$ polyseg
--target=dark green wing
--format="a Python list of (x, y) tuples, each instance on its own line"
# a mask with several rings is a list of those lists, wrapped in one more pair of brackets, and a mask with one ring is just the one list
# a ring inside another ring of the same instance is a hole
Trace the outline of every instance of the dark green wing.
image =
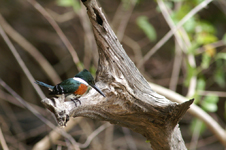
[(50, 95), (53, 95), (64, 94), (62, 93), (66, 94), (70, 94), (75, 92), (78, 88), (80, 84), (80, 82), (73, 79), (74, 78), (71, 78), (67, 79), (58, 84), (54, 87), (52, 93), (51, 91)]

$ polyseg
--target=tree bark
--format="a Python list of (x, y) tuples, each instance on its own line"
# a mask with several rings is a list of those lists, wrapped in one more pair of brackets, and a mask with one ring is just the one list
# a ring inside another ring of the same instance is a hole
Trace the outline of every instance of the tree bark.
[(150, 143), (153, 150), (181, 149), (180, 150), (186, 149), (184, 142), (182, 138), (178, 123), (194, 100), (190, 100), (180, 104), (172, 102), (161, 95), (152, 90), (145, 78), (141, 74), (134, 64), (127, 55), (125, 51), (112, 30), (107, 21), (99, 6), (97, 5), (96, 0), (82, 0), (83, 4), (86, 6), (88, 15), (90, 19), (98, 48), (99, 56), (99, 64), (96, 76), (96, 83), (106, 96), (105, 98), (94, 90), (92, 88), (88, 94), (80, 98), (81, 104), (77, 108), (73, 102), (64, 102), (64, 96), (57, 99), (56, 98), (50, 99), (47, 98), (42, 100), (43, 103), (56, 117), (60, 126), (66, 125), (66, 124), (70, 117), (74, 117), (81, 116), (104, 121), (108, 121), (111, 123), (126, 127), (145, 136)]

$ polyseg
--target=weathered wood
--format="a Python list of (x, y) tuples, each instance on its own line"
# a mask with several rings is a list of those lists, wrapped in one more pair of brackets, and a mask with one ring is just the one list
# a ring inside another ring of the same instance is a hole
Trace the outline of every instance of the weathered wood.
[(178, 126), (178, 122), (185, 113), (194, 100), (192, 100), (179, 104), (171, 101), (153, 91), (144, 77), (140, 73), (134, 64), (127, 55), (125, 51), (112, 30), (100, 8), (97, 4), (95, 0), (83, 0), (83, 4), (86, 6), (88, 15), (90, 19), (98, 48), (99, 56), (99, 64), (96, 76), (96, 83), (106, 96), (105, 98), (92, 89), (88, 94), (80, 98), (82, 104), (77, 107), (76, 108), (73, 102), (64, 102), (64, 97), (57, 99), (47, 99), (42, 100), (43, 104), (52, 112), (54, 113), (60, 126), (65, 125), (69, 118), (69, 116), (72, 117), (82, 116), (111, 122), (113, 124), (121, 125), (141, 134), (147, 138), (150, 142), (151, 148), (156, 150), (161, 149), (179, 149), (181, 150), (186, 149), (180, 130)]

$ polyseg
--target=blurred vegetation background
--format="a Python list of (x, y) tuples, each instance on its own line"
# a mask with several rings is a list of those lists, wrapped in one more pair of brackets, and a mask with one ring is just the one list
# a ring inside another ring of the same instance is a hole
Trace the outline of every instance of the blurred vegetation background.
[[(224, 128), (226, 124), (226, 19), (226, 0), (220, 0), (135, 0), (98, 0), (99, 3), (109, 22), (122, 44), (127, 53), (148, 81), (163, 86), (189, 98), (195, 98), (195, 103), (212, 116)], [(26, 101), (32, 106), (31, 110), (36, 110), (49, 120), (56, 125), (54, 118), (44, 107), (41, 103), (41, 98), (48, 95), (47, 89), (41, 89), (32, 82), (35, 79), (51, 84), (56, 84), (65, 79), (73, 76), (84, 68), (89, 69), (94, 76), (98, 63), (98, 53), (90, 22), (85, 9), (78, 0), (41, 0), (37, 1), (31, 0), (1, 0), (0, 5), (0, 24), (3, 31), (7, 34), (15, 49), (9, 48), (10, 43), (6, 43), (4, 36), (0, 36), (0, 77), (1, 81), (0, 92), (0, 136), (1, 144), (4, 139), (9, 149), (30, 149), (48, 134), (52, 129), (21, 104), (17, 99)], [(96, 136), (91, 143), (81, 149), (99, 150), (103, 149), (114, 150), (137, 150), (150, 149), (150, 145), (145, 142), (145, 138), (140, 135), (120, 126), (108, 125)], [(201, 121), (187, 113), (180, 123), (182, 134), (188, 148), (200, 150), (224, 149), (223, 145)], [(98, 129), (104, 122), (83, 118), (76, 118), (74, 127), (67, 132), (78, 142), (83, 144), (90, 135)], [(51, 145), (50, 149), (69, 149), (67, 138), (61, 138)], [(171, 33), (182, 19), (198, 9), (201, 11), (186, 19), (184, 25), (175, 32), (175, 36), (165, 36)], [(203, 7), (204, 2), (209, 5)], [(14, 95), (13, 90), (19, 95)], [(7, 90), (7, 84), (11, 89)]]

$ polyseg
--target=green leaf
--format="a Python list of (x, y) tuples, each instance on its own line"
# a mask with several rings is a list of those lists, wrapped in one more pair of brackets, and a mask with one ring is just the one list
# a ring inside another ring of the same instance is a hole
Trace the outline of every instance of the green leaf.
[(157, 37), (156, 34), (156, 32), (153, 26), (148, 22), (148, 18), (145, 16), (141, 16), (137, 18), (136, 22), (140, 29), (144, 30), (143, 31), (149, 39), (151, 41), (155, 41)]
[(185, 30), (190, 33), (194, 32), (195, 30), (196, 25), (197, 23), (195, 19), (195, 17), (191, 17), (184, 25)]
[(213, 94), (210, 94), (206, 96), (203, 101), (209, 103), (217, 104), (219, 100), (219, 97), (218, 96)]
[(216, 55), (216, 59), (225, 59), (226, 61), (226, 53), (219, 53)]
[(206, 102), (202, 103), (202, 108), (208, 112), (216, 112), (218, 108), (216, 104), (208, 103), (204, 103)]
[(191, 66), (190, 65), (187, 61), (186, 63), (187, 67), (187, 74), (186, 78), (184, 82), (185, 86), (189, 86), (191, 78), (192, 78), (192, 76), (196, 74), (196, 68), (194, 68)]
[(58, 5), (62, 7), (73, 7), (74, 11), (76, 12), (81, 8), (80, 4), (78, 0), (57, 0), (57, 5)]
[(57, 0), (57, 5), (64, 7), (72, 7), (73, 5), (73, 0)]
[(219, 100), (218, 96), (214, 95), (209, 95), (205, 97), (201, 104), (202, 108), (208, 112), (216, 112), (218, 108), (217, 103)]
[(204, 53), (202, 56), (202, 61), (201, 66), (203, 69), (207, 69), (209, 66), (211, 59), (210, 55), (208, 53)]
[(199, 31), (199, 32), (203, 32), (211, 34), (215, 34), (216, 31), (214, 26), (210, 23), (205, 21), (202, 21), (198, 22), (198, 23), (197, 27)]
[(195, 41), (193, 40), (190, 47), (188, 49), (188, 54), (195, 54), (196, 51), (199, 46), (199, 44)]
[(202, 91), (205, 89), (206, 83), (204, 79), (205, 78), (200, 78), (199, 80), (198, 78), (197, 85), (197, 90)]
[(214, 75), (214, 79), (217, 84), (222, 88), (224, 88), (226, 84), (225, 79), (226, 79), (225, 72), (224, 72), (222, 67), (217, 67), (217, 69)]
[(215, 35), (204, 32), (200, 32), (202, 33), (198, 33), (196, 36), (196, 39), (197, 43), (201, 45), (205, 45), (211, 43), (216, 42), (218, 39)]

